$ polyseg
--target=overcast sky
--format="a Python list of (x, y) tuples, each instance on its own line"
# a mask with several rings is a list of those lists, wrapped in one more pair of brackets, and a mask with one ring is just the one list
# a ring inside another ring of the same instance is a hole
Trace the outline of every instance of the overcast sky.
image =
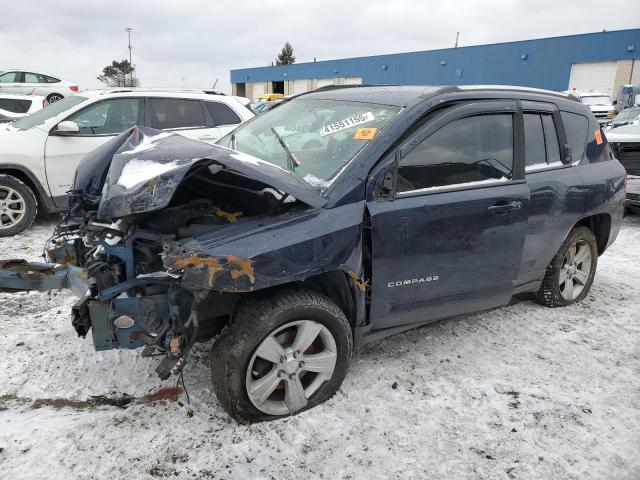
[(457, 31), (461, 31), (461, 46), (553, 36), (640, 27), (640, 8), (633, 6), (637, 0), (602, 0), (472, 1), (366, 0), (362, 1), (336, 0), (305, 1), (251, 0), (138, 1), (70, 0), (0, 0), (3, 21), (0, 33), (0, 70), (15, 67), (22, 67), (50, 73), (78, 83), (81, 89), (99, 87), (96, 77), (111, 60), (128, 58), (126, 27), (132, 27), (133, 62), (142, 85), (150, 87), (211, 87), (217, 78), (219, 89), (230, 92), (229, 69), (269, 65), (287, 39), (293, 44), (297, 62), (320, 60), (452, 47)]

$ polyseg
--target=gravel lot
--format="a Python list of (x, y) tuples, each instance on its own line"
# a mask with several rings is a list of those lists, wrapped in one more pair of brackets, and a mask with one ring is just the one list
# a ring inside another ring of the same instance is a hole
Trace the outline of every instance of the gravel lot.
[[(571, 479), (640, 479), (640, 234), (640, 216), (628, 216), (616, 244), (601, 258), (591, 294), (580, 304), (565, 309), (548, 309), (526, 300), (490, 312), (439, 322), (371, 344), (356, 355), (341, 390), (332, 400), (308, 412), (284, 420), (250, 426), (238, 426), (220, 408), (209, 387), (207, 345), (201, 346), (184, 374), (191, 401), (132, 402), (125, 409), (113, 404), (126, 395), (141, 399), (163, 386), (154, 373), (156, 359), (142, 359), (137, 351), (94, 352), (90, 339), (78, 339), (70, 324), (69, 309), (74, 300), (65, 292), (0, 294), (0, 479), (180, 478), (298, 478)], [(28, 233), (9, 239), (0, 239), (0, 258), (36, 258), (54, 223), (41, 220)]]

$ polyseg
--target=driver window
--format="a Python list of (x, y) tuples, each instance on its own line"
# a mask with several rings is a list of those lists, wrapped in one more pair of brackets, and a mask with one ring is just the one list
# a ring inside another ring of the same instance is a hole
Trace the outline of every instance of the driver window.
[(136, 98), (122, 98), (99, 102), (65, 119), (74, 122), (79, 126), (79, 135), (111, 135), (118, 134), (133, 126), (142, 124), (142, 103), (140, 99)]
[(457, 185), (511, 180), (513, 171), (513, 120), (511, 114), (487, 114), (468, 117), (456, 120), (446, 125), (431, 135), (413, 149), (398, 164), (397, 192), (401, 192)]
[(0, 82), (5, 83), (14, 83), (19, 82), (19, 78), (20, 76), (19, 72), (9, 72), (2, 75), (0, 75)]

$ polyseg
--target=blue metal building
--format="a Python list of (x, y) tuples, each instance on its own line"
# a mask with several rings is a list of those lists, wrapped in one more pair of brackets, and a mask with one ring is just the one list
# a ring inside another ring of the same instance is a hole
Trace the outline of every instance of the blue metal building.
[(640, 82), (640, 74), (637, 60), (640, 48), (640, 28), (483, 45), (323, 61), (280, 66), (237, 69), (231, 71), (231, 83), (236, 94), (254, 97), (259, 93), (273, 93), (295, 94), (329, 84), (361, 83), (368, 84), (419, 84), (442, 85), (471, 84), (504, 84), (528, 86), (553, 90), (582, 89), (603, 90), (613, 94), (620, 84)]

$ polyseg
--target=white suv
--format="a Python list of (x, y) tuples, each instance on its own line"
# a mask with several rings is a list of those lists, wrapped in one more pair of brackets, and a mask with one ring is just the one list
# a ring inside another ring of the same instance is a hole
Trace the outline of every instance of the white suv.
[(14, 69), (0, 72), (0, 93), (8, 94), (35, 95), (44, 96), (50, 104), (78, 91), (78, 85), (58, 78), (48, 74)]
[(11, 236), (27, 228), (34, 220), (38, 206), (46, 212), (62, 211), (66, 206), (67, 192), (71, 189), (77, 165), (86, 154), (132, 126), (144, 126), (174, 132), (193, 139), (213, 143), (255, 115), (245, 105), (249, 103), (248, 99), (202, 91), (159, 91), (136, 89), (115, 89), (103, 91), (87, 91), (67, 97), (33, 114), (11, 123), (0, 134), (0, 237)]

